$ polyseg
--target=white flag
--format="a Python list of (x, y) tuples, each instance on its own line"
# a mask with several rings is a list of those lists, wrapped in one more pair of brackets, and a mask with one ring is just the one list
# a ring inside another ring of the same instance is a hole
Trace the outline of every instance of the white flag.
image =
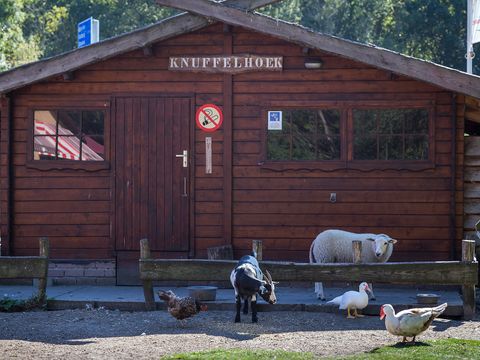
[(472, 44), (474, 44), (478, 42), (480, 42), (480, 0), (473, 0), (473, 8), (472, 25), (471, 23), (472, 29)]

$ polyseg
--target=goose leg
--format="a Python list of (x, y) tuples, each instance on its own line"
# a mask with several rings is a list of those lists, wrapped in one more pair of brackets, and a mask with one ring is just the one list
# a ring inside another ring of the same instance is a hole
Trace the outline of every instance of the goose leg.
[(405, 343), (407, 340), (405, 336), (404, 335), (402, 342), (403, 343)]
[(415, 343), (416, 336), (415, 335), (411, 341), (411, 343)]

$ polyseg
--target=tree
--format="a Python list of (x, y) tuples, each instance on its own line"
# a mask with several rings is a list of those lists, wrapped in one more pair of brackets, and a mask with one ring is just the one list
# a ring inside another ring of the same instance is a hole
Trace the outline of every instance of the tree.
[(25, 7), (27, 1), (21, 0), (0, 0), (0, 71), (36, 60), (40, 56), (41, 52), (36, 36), (25, 36), (23, 32), (23, 26), (28, 18)]
[(41, 15), (30, 22), (30, 27), (26, 32), (33, 32), (42, 29), (41, 45), (44, 51), (44, 56), (48, 57), (60, 53), (77, 48), (77, 24), (91, 16), (100, 21), (100, 36), (101, 40), (125, 33), (156, 22), (173, 14), (174, 10), (158, 6), (154, 0), (79, 0), (75, 1), (69, 0), (34, 0), (30, 12)]
[[(466, 34), (466, 0), (461, 0), (302, 0), (304, 1), (281, 2), (276, 6), (267, 8), (263, 11), (272, 16), (279, 15), (283, 18), (290, 21), (298, 19), (301, 24), (314, 30), (344, 38), (366, 43), (370, 43), (405, 54), (431, 61), (461, 70), (465, 70)], [(478, 64), (474, 64), (476, 71), (480, 71)]]

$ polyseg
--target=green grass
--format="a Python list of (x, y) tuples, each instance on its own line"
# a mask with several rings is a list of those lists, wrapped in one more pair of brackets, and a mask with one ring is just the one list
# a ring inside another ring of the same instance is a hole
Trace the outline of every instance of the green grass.
[(260, 350), (238, 349), (218, 349), (210, 351), (177, 354), (161, 358), (171, 360), (176, 359), (199, 360), (244, 360), (310, 360), (314, 358), (311, 353), (290, 352), (279, 350)]
[[(362, 360), (369, 359), (394, 360), (412, 359), (425, 360), (431, 360), (476, 359), (480, 359), (480, 341), (476, 340), (447, 339), (439, 340), (421, 342), (417, 342), (415, 345), (411, 344), (397, 344), (376, 349), (368, 353), (339, 358), (345, 360)], [(331, 358), (334, 359), (340, 359), (338, 358)]]
[[(328, 359), (346, 360), (411, 360), (475, 360), (480, 359), (480, 341), (476, 340), (447, 339), (433, 341), (419, 342), (415, 344), (397, 344), (376, 349), (368, 353), (359, 354), (343, 357), (334, 357)], [(231, 360), (235, 359), (248, 360), (311, 360), (315, 358), (311, 353), (290, 352), (279, 350), (220, 349), (208, 351), (177, 354), (161, 358), (168, 360), (180, 359), (187, 360)]]

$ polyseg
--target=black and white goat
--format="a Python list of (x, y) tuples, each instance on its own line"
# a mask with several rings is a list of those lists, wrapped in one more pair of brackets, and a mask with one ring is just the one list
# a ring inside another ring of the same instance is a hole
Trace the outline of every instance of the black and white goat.
[(254, 323), (258, 322), (256, 305), (257, 301), (257, 294), (259, 294), (264, 300), (270, 304), (276, 304), (275, 285), (270, 274), (266, 269), (265, 274), (262, 273), (255, 255), (255, 252), (251, 255), (247, 255), (242, 257), (235, 268), (231, 271), (230, 279), (235, 291), (236, 301), (236, 313), (235, 322), (240, 322), (240, 318), (241, 300), (244, 300), (243, 314), (248, 314), (248, 302), (251, 301), (252, 321)]

